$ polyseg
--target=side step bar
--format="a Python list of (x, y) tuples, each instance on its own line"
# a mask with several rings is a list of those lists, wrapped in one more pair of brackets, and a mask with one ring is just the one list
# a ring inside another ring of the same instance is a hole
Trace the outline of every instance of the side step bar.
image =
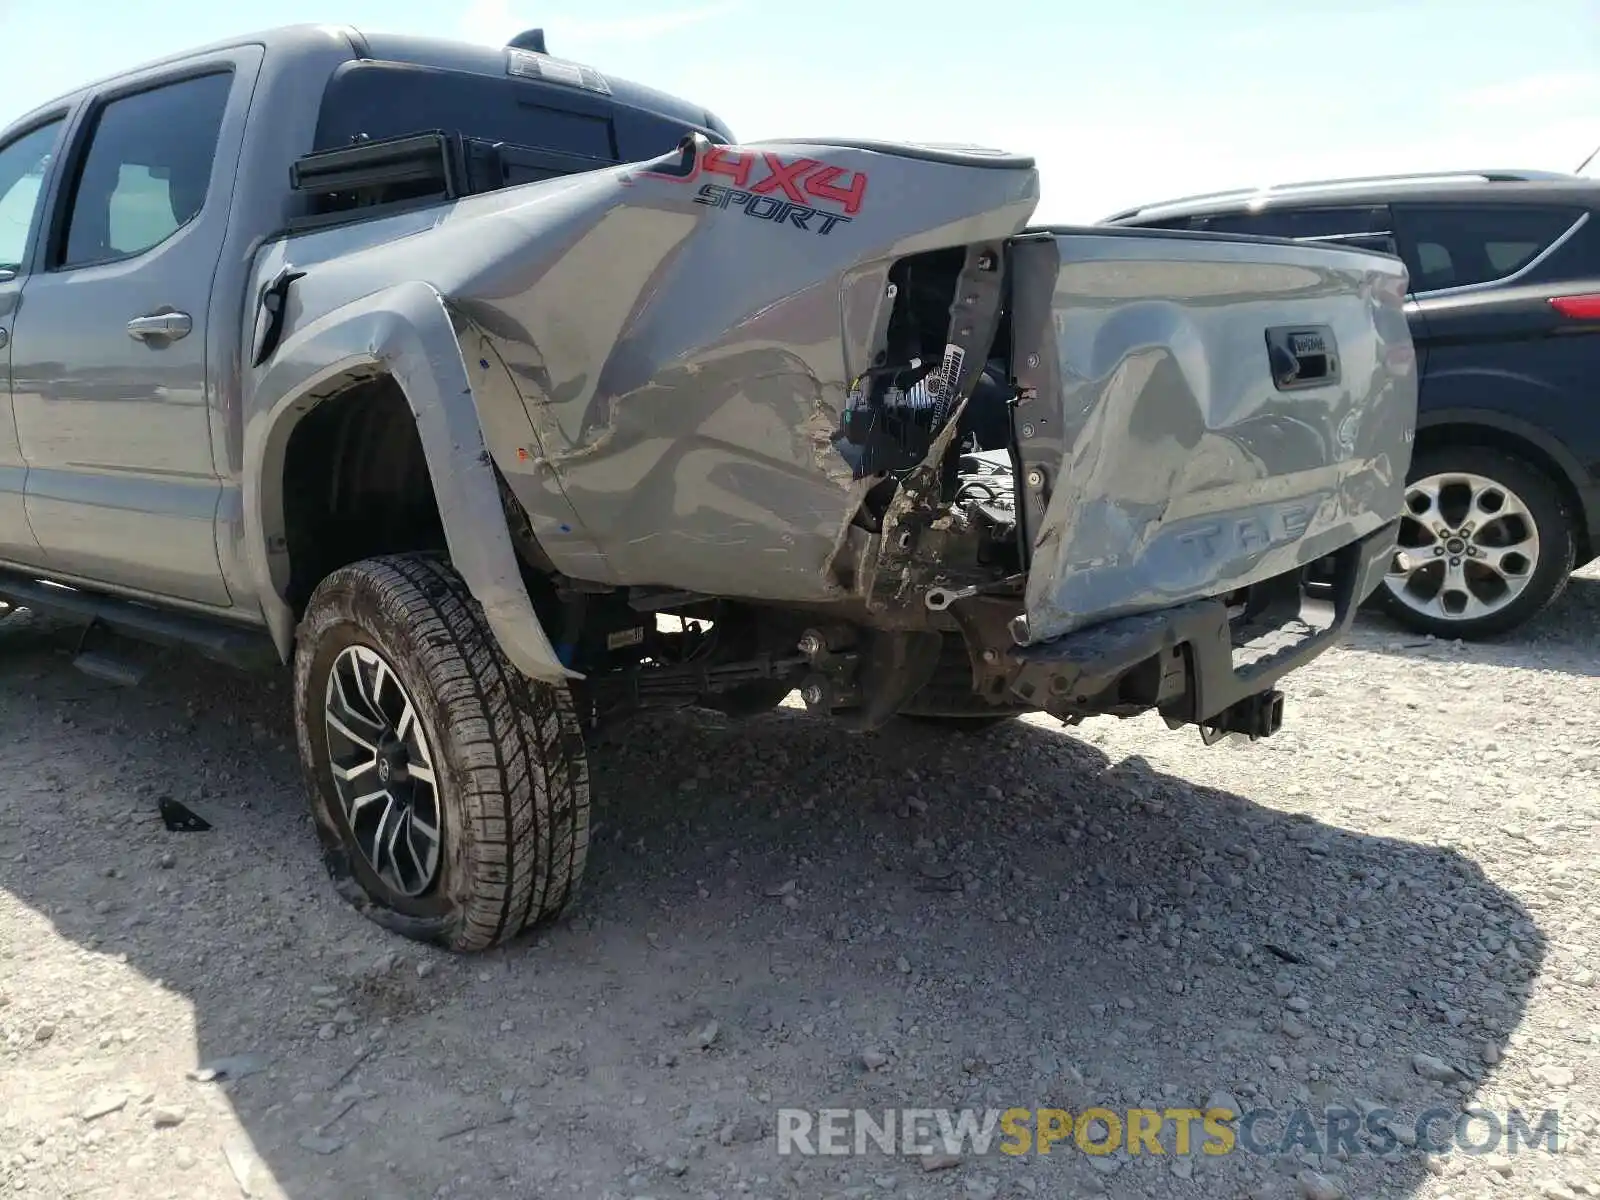
[(188, 647), (217, 662), (243, 670), (257, 669), (280, 661), (266, 632), (245, 628), (195, 614), (159, 609), (128, 599), (51, 584), (13, 572), (0, 570), (0, 598), (14, 605), (97, 624), (134, 639), (160, 645)]

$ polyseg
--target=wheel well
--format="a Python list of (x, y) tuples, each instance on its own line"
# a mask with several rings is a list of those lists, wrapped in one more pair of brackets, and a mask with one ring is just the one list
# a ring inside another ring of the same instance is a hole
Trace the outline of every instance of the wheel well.
[(294, 428), (285, 452), (283, 495), (286, 541), (290, 564), (289, 601), (297, 615), (302, 613), (313, 589), (330, 572), (363, 558), (392, 553), (444, 549), (446, 544), (423, 448), (407, 400), (393, 379), (385, 376), (361, 381), (321, 402)]
[(1578, 554), (1577, 561), (1581, 563), (1592, 557), (1592, 544), (1580, 496), (1568, 474), (1552, 456), (1535, 443), (1511, 432), (1487, 426), (1467, 424), (1444, 424), (1421, 428), (1417, 432), (1413, 454), (1449, 447), (1470, 446), (1490, 450), (1523, 460), (1543, 473), (1555, 484), (1572, 519)]

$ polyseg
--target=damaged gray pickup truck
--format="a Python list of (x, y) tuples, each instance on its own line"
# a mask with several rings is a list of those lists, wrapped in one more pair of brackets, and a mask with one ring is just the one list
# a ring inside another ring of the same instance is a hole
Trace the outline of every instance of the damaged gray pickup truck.
[(224, 660), (292, 663), (295, 716), (316, 826), (339, 891), (388, 927), (459, 950), (485, 949), (564, 908), (583, 870), (590, 808), (584, 737), (600, 724), (646, 708), (698, 706), (746, 716), (798, 692), (812, 712), (867, 731), (910, 718), (970, 729), (1038, 709), (1066, 721), (1149, 712), (1214, 737), (1271, 735), (1283, 718), (1279, 679), (1337, 641), (1391, 563), (1412, 437), (1416, 385), (1400, 262), (1374, 253), (1248, 238), (1142, 230), (1029, 228), (1039, 181), (1031, 159), (976, 150), (822, 139), (741, 144), (707, 111), (549, 55), (537, 30), (495, 49), (306, 26), (206, 47), (92, 86), (31, 113), (0, 138), (0, 597), (126, 635), (184, 643)]

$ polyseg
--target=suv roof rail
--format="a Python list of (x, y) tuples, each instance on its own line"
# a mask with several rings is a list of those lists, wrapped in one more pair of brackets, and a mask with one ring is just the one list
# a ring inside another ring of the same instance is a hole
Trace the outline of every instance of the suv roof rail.
[(1237, 188), (1198, 194), (1154, 202), (1119, 212), (1105, 219), (1108, 222), (1122, 220), (1150, 212), (1204, 202), (1259, 197), (1264, 198), (1310, 191), (1363, 187), (1376, 184), (1398, 184), (1415, 185), (1481, 182), (1521, 182), (1568, 181), (1581, 178), (1575, 174), (1545, 170), (1496, 168), (1479, 170), (1406, 173), (1346, 177), (1290, 182), (1251, 188)]

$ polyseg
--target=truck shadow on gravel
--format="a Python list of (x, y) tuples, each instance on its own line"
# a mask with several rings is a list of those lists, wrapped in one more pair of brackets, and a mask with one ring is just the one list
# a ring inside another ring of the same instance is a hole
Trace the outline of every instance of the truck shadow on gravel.
[[(1407, 1196), (1422, 1186), (1424, 1157), (1277, 1146), (1292, 1108), (1374, 1104), (1402, 1115), (1464, 1105), (1492, 1074), (1482, 1048), (1515, 1028), (1544, 953), (1544, 937), (1518, 902), (1457, 853), (1327, 825), (1154, 770), (1032, 722), (962, 738), (907, 725), (858, 738), (788, 708), (740, 725), (695, 712), (624, 728), (596, 754), (597, 820), (588, 883), (571, 920), (491, 955), (459, 960), (384, 935), (336, 900), (316, 858), (290, 741), (285, 680), (252, 681), (175, 656), (138, 691), (117, 691), (70, 671), (58, 649), (0, 645), (0, 994), (0, 1092), (0, 1184), (28, 1175), (32, 1194), (337, 1197), (1138, 1196), (1298, 1195), (1324, 1178), (1350, 1196)], [(779, 1108), (1199, 1108), (1226, 1099), (1277, 1112), (1254, 1130), (1260, 1153), (1176, 1156), (1175, 1125), (1161, 1131), (1165, 1155), (1089, 1157), (1065, 1140), (1046, 1155), (989, 1154), (929, 1173), (915, 1159), (778, 1157), (774, 1133)], [(177, 797), (215, 825), (206, 833), (168, 833), (155, 813), (160, 795)], [(193, 1082), (186, 1070), (229, 1057), (237, 1078)], [(117, 1111), (85, 1121), (85, 1103), (109, 1089), (128, 1098)], [(1296, 760), (1286, 755), (1250, 777), (1292, 779)], [(181, 1125), (155, 1129), (161, 1107), (184, 1109)]]

